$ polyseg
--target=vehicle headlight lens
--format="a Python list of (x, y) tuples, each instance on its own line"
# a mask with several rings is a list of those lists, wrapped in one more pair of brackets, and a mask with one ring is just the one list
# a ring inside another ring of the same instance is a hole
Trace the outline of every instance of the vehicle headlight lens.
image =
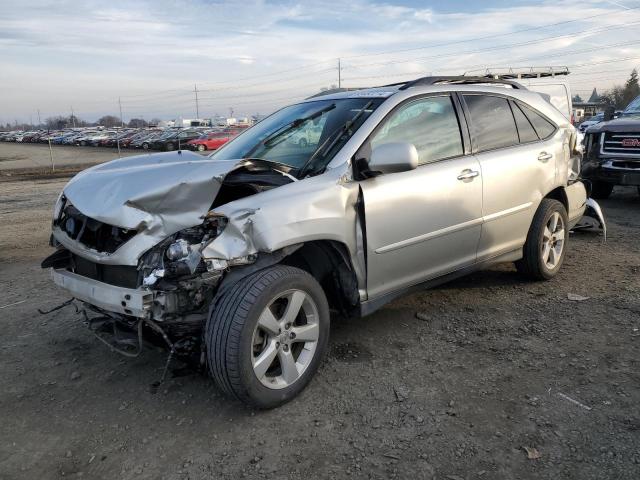
[(175, 242), (169, 245), (166, 249), (165, 254), (168, 259), (174, 261), (179, 260), (188, 256), (191, 250), (189, 243), (185, 239), (180, 239)]

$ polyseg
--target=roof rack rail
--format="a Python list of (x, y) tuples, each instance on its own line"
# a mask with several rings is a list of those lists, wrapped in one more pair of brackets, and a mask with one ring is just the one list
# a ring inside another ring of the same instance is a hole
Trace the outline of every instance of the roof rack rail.
[(522, 79), (529, 79), (546, 78), (560, 76), (565, 76), (571, 74), (567, 66), (548, 66), (546, 67), (521, 67), (497, 69), (489, 69), (469, 71), (464, 73), (464, 75), (477, 76), (498, 79), (511, 79), (515, 80)]
[[(401, 84), (400, 90), (405, 90), (412, 87), (419, 86), (430, 86), (444, 83), (453, 84), (493, 84), (508, 85), (515, 89), (522, 89), (526, 90), (526, 88), (515, 82), (505, 79), (496, 78), (485, 76), (433, 76), (423, 77)], [(398, 85), (397, 83), (392, 86)]]

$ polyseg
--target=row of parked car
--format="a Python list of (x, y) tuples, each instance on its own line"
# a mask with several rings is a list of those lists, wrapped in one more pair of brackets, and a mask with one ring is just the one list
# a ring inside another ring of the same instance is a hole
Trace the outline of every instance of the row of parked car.
[(56, 145), (65, 145), (107, 147), (136, 148), (147, 150), (153, 150), (170, 151), (185, 148), (198, 151), (214, 150), (220, 147), (243, 131), (242, 127), (194, 127), (190, 128), (133, 128), (111, 129), (81, 128), (52, 131), (48, 130), (0, 132), (0, 141), (23, 143), (50, 143)]

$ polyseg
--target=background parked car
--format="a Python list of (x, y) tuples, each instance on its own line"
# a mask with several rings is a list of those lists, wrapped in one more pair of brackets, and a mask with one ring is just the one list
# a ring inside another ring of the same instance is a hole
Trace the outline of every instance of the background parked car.
[(215, 132), (203, 135), (200, 137), (187, 142), (187, 146), (192, 150), (202, 151), (211, 150), (216, 150), (239, 134), (236, 132), (229, 131), (227, 132)]

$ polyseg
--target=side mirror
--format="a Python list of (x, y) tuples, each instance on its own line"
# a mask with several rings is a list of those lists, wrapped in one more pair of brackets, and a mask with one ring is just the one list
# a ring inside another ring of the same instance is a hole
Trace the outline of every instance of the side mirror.
[(409, 143), (387, 143), (378, 146), (373, 149), (368, 165), (369, 170), (373, 172), (386, 173), (395, 173), (407, 171), (417, 168), (419, 156), (417, 151), (414, 145)]
[(603, 121), (609, 121), (613, 119), (614, 117), (615, 112), (615, 108), (612, 106), (607, 106), (604, 111)]

